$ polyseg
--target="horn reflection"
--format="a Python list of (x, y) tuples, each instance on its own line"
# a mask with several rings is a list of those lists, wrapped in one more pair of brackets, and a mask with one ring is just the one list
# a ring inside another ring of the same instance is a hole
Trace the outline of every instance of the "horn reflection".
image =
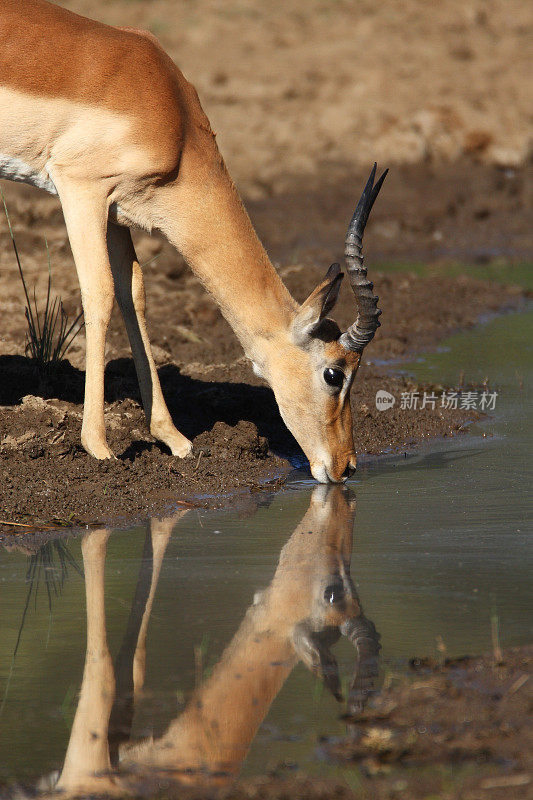
[(350, 574), (355, 505), (355, 497), (346, 487), (321, 485), (314, 489), (308, 510), (283, 548), (271, 584), (257, 596), (211, 674), (199, 684), (181, 714), (171, 721), (162, 736), (130, 742), (136, 700), (144, 683), (147, 630), (157, 585), (171, 533), (187, 510), (162, 521), (152, 520), (146, 538), (135, 594), (120, 652), (113, 666), (107, 643), (104, 576), (108, 531), (98, 530), (85, 534), (82, 544), (87, 600), (87, 648), (81, 691), (62, 772), (55, 788), (69, 794), (133, 794), (175, 784), (204, 785), (225, 789), (238, 773), (257, 730), (289, 674), (300, 660), (321, 679), (337, 699), (341, 700), (341, 684), (337, 662), (330, 649), (342, 633), (356, 646), (356, 666), (347, 701), (350, 715), (362, 708), (375, 676), (379, 646), (374, 626), (364, 617)]

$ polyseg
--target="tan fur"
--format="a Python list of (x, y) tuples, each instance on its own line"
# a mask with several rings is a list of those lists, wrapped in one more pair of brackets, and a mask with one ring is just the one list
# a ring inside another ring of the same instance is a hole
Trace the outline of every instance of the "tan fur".
[[(348, 392), (360, 358), (345, 352), (338, 343), (294, 334), (302, 313), (276, 273), (258, 239), (218, 151), (215, 138), (193, 87), (150, 34), (103, 25), (41, 0), (0, 0), (0, 153), (10, 164), (4, 176), (58, 191), (80, 283), (86, 328), (86, 382), (82, 442), (87, 451), (99, 459), (113, 456), (106, 443), (103, 408), (105, 339), (114, 297), (119, 300), (133, 351), (150, 430), (178, 456), (188, 455), (192, 444), (174, 427), (163, 398), (146, 331), (143, 279), (128, 232), (122, 233), (115, 223), (160, 229), (181, 252), (217, 302), (239, 338), (246, 353), (273, 388), (282, 416), (309, 458), (314, 476), (323, 481), (340, 481), (355, 463)], [(334, 399), (323, 383), (323, 368), (340, 359), (348, 366), (345, 388)], [(320, 314), (315, 296), (304, 312)], [(9, 173), (16, 160), (18, 176)]]

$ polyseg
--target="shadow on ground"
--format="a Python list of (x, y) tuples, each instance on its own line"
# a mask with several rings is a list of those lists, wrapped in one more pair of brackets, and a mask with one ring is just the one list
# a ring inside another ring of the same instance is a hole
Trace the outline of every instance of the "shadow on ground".
[[(254, 424), (260, 437), (266, 437), (271, 450), (276, 453), (304, 458), (303, 453), (281, 419), (272, 391), (266, 387), (226, 381), (205, 381), (185, 375), (176, 364), (167, 364), (159, 369), (159, 376), (169, 410), (178, 429), (192, 440), (213, 429), (217, 422), (234, 427), (243, 420)], [(24, 356), (9, 355), (0, 357), (0, 406), (19, 406), (25, 397), (30, 395), (47, 400), (55, 399), (83, 407), (85, 372), (76, 368), (65, 359), (44, 375), (40, 374), (33, 360)], [(107, 363), (105, 375), (105, 402), (111, 406), (129, 401), (141, 405), (141, 400), (133, 359), (119, 358)], [(158, 445), (145, 441), (131, 444), (120, 457), (130, 457)], [(162, 444), (160, 450), (169, 452)]]

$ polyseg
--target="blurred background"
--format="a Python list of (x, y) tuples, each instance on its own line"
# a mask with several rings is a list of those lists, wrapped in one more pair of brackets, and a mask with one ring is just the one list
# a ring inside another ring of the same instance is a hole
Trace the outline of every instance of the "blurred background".
[[(151, 30), (198, 90), (222, 152), (266, 248), (297, 298), (302, 300), (330, 262), (341, 257), (346, 225), (374, 160), (391, 171), (370, 221), (365, 243), (369, 264), (386, 268), (399, 264), (422, 272), (453, 264), (457, 273), (531, 286), (532, 243), (531, 239), (533, 112), (533, 5), (527, 0), (446, 0), (431, 5), (423, 0), (288, 0), (272, 2), (245, 0), (68, 0), (60, 5), (107, 23)], [(221, 324), (220, 338), (230, 337), (229, 353), (207, 356), (221, 363), (241, 352), (214, 305), (174, 251), (161, 237), (138, 233), (135, 242), (147, 279), (152, 339), (161, 362), (173, 355), (184, 362), (204, 360), (205, 346), (187, 332), (193, 327), (208, 342), (213, 324)], [(28, 281), (43, 294), (47, 277), (43, 269), (43, 237), (47, 236), (54, 272), (54, 285), (73, 314), (79, 307), (79, 294), (59, 202), (25, 186), (5, 186)], [(1, 352), (18, 352), (26, 321), (18, 315), (21, 300), (18, 273), (9, 246), (0, 248), (0, 264), (7, 281), (0, 309), (11, 313), (0, 324)], [(110, 354), (129, 355), (121, 325), (111, 325)], [(79, 337), (70, 355), (75, 365), (83, 365), (83, 337)], [(180, 297), (173, 310), (174, 329), (168, 330), (168, 297)], [(351, 321), (353, 300), (340, 307), (342, 323)], [(9, 245), (7, 226), (0, 222), (0, 243)]]
[(111, 24), (136, 26), (151, 30), (197, 88), (231, 171), (244, 193), (251, 199), (293, 189), (295, 179), (331, 177), (337, 170), (365, 168), (375, 160), (392, 164), (455, 160), (464, 157), (505, 167), (519, 167), (527, 161), (531, 151), (533, 96), (531, 74), (533, 9), (528, 0), (445, 0), (431, 5), (423, 0), (293, 0), (262, 2), (246, 0), (72, 0), (61, 5)]

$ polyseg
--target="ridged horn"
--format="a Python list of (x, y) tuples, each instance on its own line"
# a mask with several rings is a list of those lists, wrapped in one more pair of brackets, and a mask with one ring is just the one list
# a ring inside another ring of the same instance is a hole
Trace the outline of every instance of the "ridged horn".
[(342, 634), (349, 639), (356, 650), (356, 660), (353, 678), (349, 689), (347, 713), (355, 718), (362, 712), (369, 697), (374, 692), (374, 681), (378, 674), (379, 655), (381, 648), (380, 637), (373, 623), (362, 614), (358, 618), (347, 620), (340, 628)]
[(377, 196), (388, 172), (386, 169), (374, 186), (374, 181), (377, 167), (375, 163), (350, 223), (345, 241), (345, 262), (350, 283), (356, 299), (357, 309), (357, 317), (355, 322), (340, 338), (340, 343), (348, 350), (361, 353), (373, 337), (380, 324), (379, 318), (381, 311), (377, 306), (379, 298), (373, 295), (373, 283), (367, 280), (367, 271), (363, 264), (362, 242), (365, 226)]

